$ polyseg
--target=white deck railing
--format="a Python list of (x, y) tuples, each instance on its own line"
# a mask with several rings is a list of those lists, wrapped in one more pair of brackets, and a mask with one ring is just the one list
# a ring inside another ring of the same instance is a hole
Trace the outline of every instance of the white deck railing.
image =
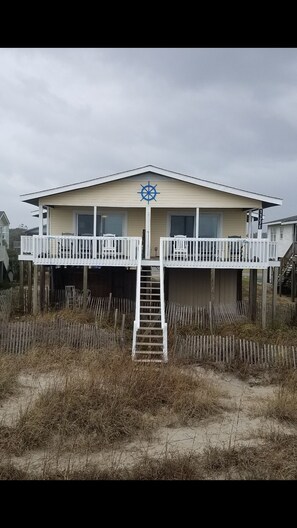
[(138, 253), (137, 269), (136, 276), (136, 291), (135, 314), (135, 318), (133, 328), (132, 352), (132, 359), (134, 359), (136, 355), (136, 340), (137, 332), (140, 327), (140, 302), (141, 280), (141, 260), (142, 256), (141, 247)]
[(163, 246), (161, 243), (160, 248), (160, 295), (161, 317), (161, 324), (163, 336), (163, 359), (166, 363), (168, 360), (168, 349), (167, 328), (167, 324), (165, 321), (165, 303), (164, 280), (164, 261), (163, 250)]
[(102, 265), (123, 266), (133, 266), (137, 265), (139, 253), (141, 254), (141, 237), (93, 237), (71, 236), (44, 236), (35, 235), (30, 237), (26, 236), (21, 236), (21, 253), (19, 257), (20, 260), (32, 260), (35, 264), (62, 265), (89, 265), (98, 266)]
[(275, 265), (277, 261), (276, 252), (276, 243), (266, 239), (234, 238), (184, 238), (175, 237), (171, 238), (161, 238), (160, 243), (162, 247), (159, 255), (163, 254), (163, 261), (165, 266), (180, 267), (203, 267), (207, 268), (211, 267), (232, 268), (249, 268), (262, 266)]

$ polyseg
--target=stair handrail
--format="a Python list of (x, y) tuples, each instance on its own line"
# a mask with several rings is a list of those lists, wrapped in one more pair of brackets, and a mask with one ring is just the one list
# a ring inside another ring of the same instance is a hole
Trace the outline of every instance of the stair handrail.
[(163, 238), (160, 238), (160, 296), (161, 318), (161, 325), (163, 332), (163, 359), (166, 363), (168, 360), (167, 335), (167, 324), (165, 321), (165, 306), (164, 283), (164, 270), (163, 247)]
[(136, 352), (136, 337), (137, 331), (140, 326), (140, 302), (141, 270), (142, 248), (141, 238), (139, 242), (137, 249), (138, 253), (137, 254), (137, 261), (136, 284), (136, 291), (135, 314), (135, 318), (133, 326), (133, 332), (132, 353), (132, 359), (135, 358)]
[(297, 249), (297, 242), (293, 242), (281, 260), (280, 273), (281, 274), (283, 273), (289, 261), (293, 255), (296, 255)]

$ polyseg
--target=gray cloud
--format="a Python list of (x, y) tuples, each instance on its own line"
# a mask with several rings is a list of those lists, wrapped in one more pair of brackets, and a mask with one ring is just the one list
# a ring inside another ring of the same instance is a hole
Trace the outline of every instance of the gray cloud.
[(0, 49), (0, 177), (1, 181), (0, 208), (5, 210), (13, 227), (21, 223), (33, 226), (37, 222), (30, 216), (31, 206), (21, 203), (20, 194), (92, 178), (105, 174), (131, 169), (146, 164), (151, 164), (257, 192), (284, 197), (283, 208), (273, 208), (265, 213), (268, 219), (296, 214), (297, 126), (297, 49), (291, 49), (97, 49), (33, 49)]

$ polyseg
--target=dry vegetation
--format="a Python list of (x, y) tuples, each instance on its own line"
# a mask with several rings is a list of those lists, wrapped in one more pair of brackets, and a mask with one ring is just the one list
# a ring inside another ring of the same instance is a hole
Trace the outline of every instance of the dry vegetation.
[[(167, 452), (161, 456), (143, 456), (131, 465), (110, 464), (108, 468), (98, 464), (84, 463), (78, 468), (57, 463), (61, 453), (70, 453), (75, 458), (78, 453), (104, 453), (109, 449), (124, 449), (128, 442), (154, 438), (160, 427), (168, 426), (176, 428), (182, 425), (196, 427), (203, 421), (214, 420), (232, 408), (225, 403), (223, 390), (197, 371), (194, 367), (171, 363), (167, 365), (144, 365), (132, 363), (130, 352), (117, 350), (99, 351), (74, 350), (65, 346), (60, 348), (35, 348), (25, 355), (17, 357), (0, 356), (0, 406), (21, 391), (18, 375), (52, 376), (52, 383), (44, 387), (28, 405), (24, 406), (14, 423), (0, 422), (0, 480), (160, 480), (253, 479), (260, 480), (297, 478), (297, 430), (297, 373), (292, 370), (272, 368), (263, 373), (263, 369), (239, 363), (226, 367), (210, 365), (203, 367), (221, 373), (230, 372), (248, 384), (276, 385), (273, 395), (258, 405), (257, 415), (292, 426), (292, 434), (258, 434), (258, 443), (249, 445), (231, 445), (223, 448), (210, 446), (203, 451)], [(219, 331), (223, 336), (232, 334), (265, 343), (297, 345), (297, 329), (293, 325), (263, 330), (252, 324), (225, 325)], [(46, 460), (38, 469), (18, 462), (24, 457), (38, 451), (48, 453), (48, 459), (57, 457), (56, 469)], [(61, 316), (82, 322), (90, 322), (89, 317), (67, 311)], [(197, 328), (185, 328), (184, 332), (197, 334)], [(169, 339), (175, 339), (172, 331)], [(51, 314), (42, 317), (56, 317)]]
[(171, 453), (160, 458), (144, 457), (131, 467), (124, 467), (120, 468), (115, 465), (107, 469), (101, 469), (94, 465), (87, 464), (80, 469), (72, 469), (68, 467), (63, 470), (56, 470), (50, 469), (45, 462), (42, 472), (36, 473), (32, 472), (29, 466), (25, 469), (20, 469), (11, 462), (0, 463), (0, 480), (32, 480), (36, 479), (45, 480), (219, 480), (297, 480), (297, 435), (280, 435), (270, 434), (265, 439), (265, 445), (244, 447), (230, 447), (225, 449), (214, 447), (206, 448), (202, 454), (196, 454), (192, 452), (185, 454)]
[[(222, 408), (220, 400), (221, 392), (207, 381), (190, 371), (182, 371), (179, 367), (172, 365), (142, 365), (132, 363), (130, 356), (115, 354), (75, 354), (72, 358), (70, 351), (63, 350), (61, 370), (57, 372), (57, 382), (40, 394), (33, 404), (22, 412), (14, 426), (2, 425), (0, 429), (0, 445), (2, 450), (19, 455), (25, 451), (48, 446), (54, 443), (61, 449), (71, 444), (73, 448), (101, 449), (117, 442), (132, 438), (136, 435), (146, 435), (168, 415), (180, 424), (189, 423), (220, 412)], [(23, 367), (34, 366), (58, 367), (59, 351), (53, 351), (51, 358), (44, 352), (34, 353), (23, 358)], [(46, 362), (41, 361), (46, 354)]]
[(19, 371), (19, 363), (18, 359), (14, 357), (2, 356), (0, 354), (0, 403), (4, 399), (11, 395), (15, 389), (17, 382), (17, 378)]

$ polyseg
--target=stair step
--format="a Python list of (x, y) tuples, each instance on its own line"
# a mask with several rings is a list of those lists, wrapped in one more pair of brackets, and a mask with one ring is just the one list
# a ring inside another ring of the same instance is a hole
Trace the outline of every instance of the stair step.
[(161, 331), (162, 329), (154, 327), (155, 326), (150, 326), (144, 327), (140, 326), (138, 330), (154, 330)]
[(137, 340), (137, 345), (140, 346), (154, 346), (152, 347), (159, 346), (157, 347), (163, 346), (163, 343), (153, 343), (142, 341), (144, 342), (138, 342)]
[(147, 351), (142, 351), (138, 350), (134, 353), (139, 354), (145, 355), (143, 354), (151, 355), (159, 355), (157, 356), (163, 355), (163, 352), (159, 351), (153, 351), (155, 352)]
[[(151, 302), (157, 303), (158, 301), (158, 299), (140, 299), (140, 304), (142, 300), (142, 302), (146, 302), (153, 303)], [(160, 303), (156, 306), (155, 307), (155, 308), (159, 308), (160, 307)], [(151, 307), (154, 308), (154, 307), (155, 306)]]
[(136, 358), (132, 359), (136, 362), (149, 363), (161, 363), (165, 362), (163, 360), (153, 359), (134, 359)]
[(141, 289), (149, 289), (160, 290), (160, 286), (158, 285), (156, 286), (152, 283), (144, 283), (146, 284), (141, 284)]
[(141, 322), (142, 323), (146, 322), (150, 323), (155, 322), (157, 324), (161, 324), (161, 320), (145, 319), (141, 319), (140, 323)]
[(147, 334), (149, 333), (145, 334), (140, 334), (138, 333), (136, 337), (136, 339), (140, 337), (151, 339), (157, 339), (162, 340), (162, 344), (163, 342), (163, 335), (157, 335)]

